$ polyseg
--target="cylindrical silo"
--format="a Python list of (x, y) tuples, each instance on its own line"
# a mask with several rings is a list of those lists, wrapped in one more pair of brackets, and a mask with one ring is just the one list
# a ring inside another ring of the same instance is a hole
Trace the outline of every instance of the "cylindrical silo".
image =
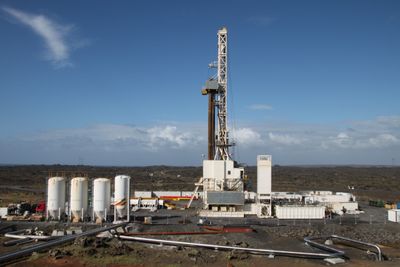
[(64, 177), (52, 177), (48, 179), (47, 196), (47, 218), (50, 219), (61, 219), (61, 217), (64, 213), (65, 209), (66, 185), (66, 181)]
[(77, 222), (83, 220), (87, 213), (88, 201), (88, 179), (84, 177), (76, 177), (72, 179), (71, 178), (70, 200), (70, 205), (71, 219), (75, 222)]
[(114, 199), (114, 214), (115, 218), (114, 219), (115, 221), (126, 217), (127, 220), (129, 220), (129, 209), (130, 187), (130, 176), (124, 175), (117, 175), (115, 178)]
[(93, 214), (96, 219), (96, 222), (101, 222), (105, 220), (107, 215), (109, 214), (111, 202), (111, 193), (110, 180), (106, 178), (98, 178), (94, 180), (93, 185)]

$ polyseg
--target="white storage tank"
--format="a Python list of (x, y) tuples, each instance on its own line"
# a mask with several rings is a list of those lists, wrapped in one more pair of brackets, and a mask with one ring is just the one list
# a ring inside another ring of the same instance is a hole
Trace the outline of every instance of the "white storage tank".
[(110, 211), (111, 201), (111, 187), (110, 180), (106, 178), (98, 178), (94, 180), (93, 185), (93, 215), (96, 222), (101, 222), (105, 220)]
[(71, 180), (70, 197), (70, 215), (73, 222), (76, 222), (81, 221), (85, 218), (87, 214), (88, 200), (88, 179), (85, 177), (76, 177)]
[(125, 217), (128, 221), (129, 219), (129, 209), (130, 187), (130, 176), (124, 175), (118, 175), (115, 177), (114, 200), (114, 220), (116, 221)]
[(48, 179), (47, 191), (48, 189), (47, 196), (47, 213), (46, 215), (48, 219), (56, 219), (60, 220), (65, 210), (66, 187), (66, 181), (64, 177), (52, 177)]

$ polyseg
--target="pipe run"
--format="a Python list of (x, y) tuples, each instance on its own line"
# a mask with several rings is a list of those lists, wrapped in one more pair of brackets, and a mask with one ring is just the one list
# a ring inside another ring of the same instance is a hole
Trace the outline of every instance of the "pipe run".
[(39, 244), (14, 252), (4, 254), (0, 255), (0, 267), (7, 262), (24, 257), (29, 256), (33, 252), (42, 251), (49, 248), (71, 242), (78, 238), (86, 236), (96, 235), (96, 234), (114, 229), (125, 226), (127, 223), (123, 223), (105, 227), (101, 227), (94, 229), (78, 234), (70, 235), (58, 238), (53, 240), (49, 240), (48, 242)]
[(52, 239), (56, 238), (52, 236), (30, 235), (21, 234), (29, 230), (30, 229), (23, 229), (25, 230), (20, 230), (12, 232), (6, 233), (4, 236), (8, 238), (21, 239), (25, 239), (27, 238), (37, 240), (45, 240)]
[[(326, 239), (335, 239), (342, 240), (353, 243), (371, 247), (375, 248), (377, 250), (378, 260), (378, 261), (382, 261), (382, 252), (379, 246), (375, 244), (369, 243), (340, 236), (336, 235), (331, 235), (325, 238)], [(307, 237), (305, 238), (304, 239), (305, 243), (317, 248), (327, 251), (333, 251), (331, 252), (340, 251), (332, 247), (327, 246), (314, 241), (312, 240), (316, 239), (320, 239), (320, 237), (315, 237), (313, 238)]]
[(279, 256), (299, 257), (306, 258), (323, 258), (342, 257), (345, 252), (331, 248), (328, 250), (335, 253), (328, 254), (330, 253), (317, 253), (305, 252), (291, 251), (279, 250), (267, 249), (249, 248), (230, 246), (209, 244), (178, 241), (148, 238), (128, 236), (124, 235), (119, 235), (118, 238), (125, 240), (135, 241), (147, 243), (163, 244), (167, 245), (178, 246), (199, 247), (204, 248), (208, 248), (218, 250), (232, 250), (243, 251), (254, 254), (259, 254)]
[(35, 240), (30, 238), (25, 238), (21, 239), (15, 239), (7, 241), (5, 241), (3, 242), (3, 246), (10, 246), (26, 244), (32, 242), (36, 241)]
[(381, 249), (378, 245), (361, 241), (352, 239), (349, 238), (336, 235), (331, 235), (330, 238), (334, 239), (343, 240), (349, 242), (358, 244), (375, 248), (377, 250), (378, 260), (378, 261), (382, 261), (382, 253)]

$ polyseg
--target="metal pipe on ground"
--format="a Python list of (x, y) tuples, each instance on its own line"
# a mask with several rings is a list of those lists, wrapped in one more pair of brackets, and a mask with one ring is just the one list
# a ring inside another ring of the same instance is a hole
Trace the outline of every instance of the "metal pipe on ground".
[(4, 264), (10, 261), (20, 258), (28, 256), (33, 252), (43, 251), (44, 250), (56, 246), (68, 243), (73, 241), (77, 238), (88, 236), (95, 235), (99, 233), (125, 226), (128, 223), (122, 223), (106, 227), (102, 227), (90, 230), (79, 234), (71, 235), (66, 236), (51, 240), (45, 243), (38, 244), (18, 251), (0, 255), (0, 265)]
[(378, 261), (382, 261), (382, 253), (381, 249), (378, 245), (370, 243), (357, 240), (351, 239), (346, 237), (335, 235), (331, 235), (330, 238), (341, 240), (349, 242), (358, 244), (375, 248), (377, 250), (378, 260)]
[[(8, 238), (21, 239), (25, 239), (27, 238), (39, 240), (45, 240), (57, 238), (58, 237), (49, 236), (31, 235), (21, 235), (16, 232), (18, 232), (22, 233), (19, 231), (14, 232), (6, 233), (4, 236)], [(24, 229), (23, 231), (25, 231)]]
[(225, 232), (217, 231), (206, 231), (202, 232), (138, 232), (126, 233), (123, 235), (130, 236), (140, 236), (157, 235), (201, 235), (218, 234), (222, 234)]
[(234, 233), (247, 233), (255, 231), (252, 228), (248, 227), (209, 227), (203, 226), (202, 228), (206, 229), (208, 231), (201, 231), (203, 232), (195, 231), (190, 231), (186, 232), (182, 231), (176, 231), (168, 232), (164, 231), (160, 232), (137, 232), (125, 233), (125, 235), (129, 236), (133, 236), (154, 235), (202, 235), (213, 234)]
[(16, 230), (16, 225), (14, 224), (10, 225), (9, 225), (2, 227), (0, 227), (0, 233), (8, 232), (10, 232), (6, 230), (10, 230), (11, 231)]
[(116, 236), (123, 240), (127, 240), (134, 241), (159, 244), (177, 246), (183, 246), (194, 247), (207, 248), (221, 250), (230, 250), (243, 251), (254, 254), (259, 254), (279, 256), (299, 257), (306, 258), (325, 258), (340, 257), (344, 256), (344, 252), (342, 251), (331, 248), (328, 249), (335, 252), (330, 254), (324, 253), (317, 253), (307, 252), (291, 251), (279, 250), (267, 249), (249, 248), (229, 246), (208, 244), (202, 243), (187, 242), (170, 240), (157, 239), (149, 238), (137, 237), (122, 235)]
[(23, 230), (18, 230), (13, 232), (9, 232), (4, 235), (4, 236), (8, 238), (21, 239), (25, 239), (27, 238), (37, 240), (46, 240), (59, 238), (61, 236), (54, 236), (36, 235), (26, 235), (22, 233), (28, 232), (32, 229), (21, 229)]
[(313, 239), (317, 239), (317, 237), (313, 238), (309, 237), (306, 237), (302, 240), (306, 241), (304, 242), (309, 245), (319, 249), (322, 250), (326, 251), (331, 252), (334, 254), (339, 254), (335, 256), (338, 257), (343, 257), (345, 253), (345, 252), (332, 247), (326, 246), (328, 245), (321, 244), (317, 242), (313, 241)]
[(25, 239), (20, 239), (5, 241), (3, 242), (3, 246), (11, 246), (25, 244), (31, 242), (35, 241), (34, 240), (29, 238), (23, 238)]

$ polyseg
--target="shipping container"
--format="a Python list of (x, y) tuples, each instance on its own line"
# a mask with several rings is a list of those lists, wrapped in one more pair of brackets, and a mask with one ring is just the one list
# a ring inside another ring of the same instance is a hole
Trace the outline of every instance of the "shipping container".
[(137, 198), (151, 198), (152, 196), (152, 192), (150, 191), (134, 191), (134, 197)]
[(358, 210), (358, 202), (342, 202), (340, 203), (331, 203), (327, 204), (327, 207), (331, 208), (331, 209), (334, 213), (341, 214), (348, 212), (353, 212), (357, 210)]
[(391, 209), (393, 210), (388, 210), (388, 220), (392, 222), (395, 222), (400, 223), (400, 209)]
[(325, 215), (325, 207), (323, 206), (299, 206), (292, 205), (288, 206), (275, 206), (275, 213), (277, 218), (282, 219), (323, 219)]

